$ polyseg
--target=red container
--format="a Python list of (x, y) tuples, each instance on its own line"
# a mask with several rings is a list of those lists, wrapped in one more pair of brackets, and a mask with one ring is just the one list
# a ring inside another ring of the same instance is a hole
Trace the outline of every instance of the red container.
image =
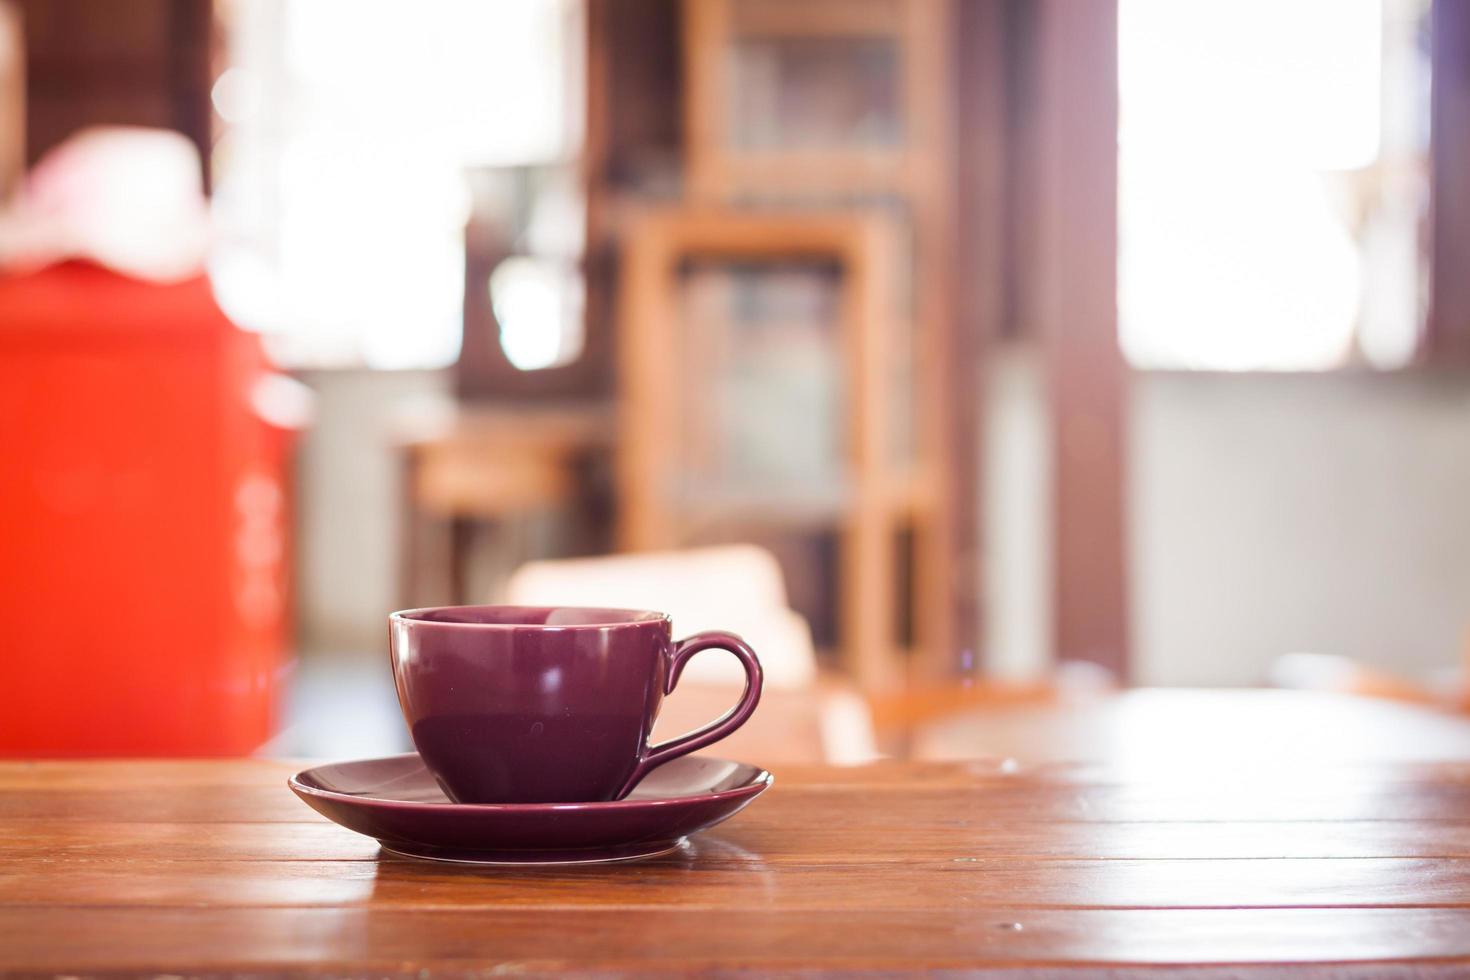
[(220, 311), (204, 278), (166, 286), (136, 281), (85, 263), (66, 263), (29, 275), (0, 278), (0, 754), (14, 756), (249, 754), (272, 735), (286, 626), (287, 433), (266, 423), (251, 405), (268, 370), (257, 338), (234, 327)]

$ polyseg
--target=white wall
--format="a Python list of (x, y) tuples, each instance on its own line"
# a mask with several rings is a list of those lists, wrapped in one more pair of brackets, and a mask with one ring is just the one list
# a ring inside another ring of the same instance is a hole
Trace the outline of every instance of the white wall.
[(1132, 388), (1129, 509), (1136, 678), (1144, 684), (1246, 684), (1259, 682), (1273, 658), (1291, 651), (1338, 653), (1415, 674), (1455, 665), (1470, 624), (1470, 378), (1417, 374), (1308, 376), (1137, 374)]
[[(1415, 374), (1306, 376), (1137, 374), (1132, 382), (1129, 508), (1135, 679), (1142, 684), (1235, 685), (1259, 683), (1273, 658), (1291, 651), (1337, 652), (1414, 673), (1455, 665), (1470, 624), (1470, 378)], [(396, 607), (396, 473), (390, 442), (392, 417), (413, 400), (445, 392), (443, 374), (330, 372), (304, 378), (318, 393), (318, 418), (298, 461), (298, 615), (304, 647), (379, 650), (385, 612)], [(1008, 676), (1044, 671), (1049, 644), (1047, 440), (1037, 359), (1014, 349), (997, 358), (987, 390), (986, 631), (989, 663)]]
[(1036, 679), (1047, 673), (1051, 655), (1052, 508), (1047, 504), (1051, 478), (1051, 438), (1044, 406), (1045, 392), (1039, 357), (1023, 347), (1011, 346), (996, 349), (987, 371), (984, 394), (984, 439), (981, 467), (982, 500), (975, 503), (981, 511), (983, 566), (982, 626), (984, 641), (984, 670), (995, 677), (1017, 680)]
[(443, 395), (448, 390), (449, 376), (438, 372), (321, 371), (303, 374), (300, 379), (315, 391), (315, 420), (296, 455), (295, 582), (297, 633), (300, 646), (311, 651), (380, 651), (386, 643), (386, 615), (399, 606), (397, 553), (400, 477), (393, 442), (394, 420), (417, 402)]

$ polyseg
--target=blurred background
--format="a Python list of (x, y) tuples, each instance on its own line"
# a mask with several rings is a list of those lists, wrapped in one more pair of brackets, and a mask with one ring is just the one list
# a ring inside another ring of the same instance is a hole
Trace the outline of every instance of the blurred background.
[[(368, 754), (406, 747), (387, 665), (385, 615), (398, 607), (497, 600), (668, 609), (679, 633), (717, 626), (744, 632), (769, 666), (772, 690), (739, 749), (762, 761), (944, 753), (957, 717), (1015, 723), (1143, 686), (1312, 688), (1422, 703), (1450, 713), (1470, 704), (1470, 5), (1451, 0), (256, 0), (0, 1), (0, 414), (0, 752), (9, 755)], [(662, 725), (688, 729), (733, 702), (733, 665), (712, 654), (690, 670)], [(972, 750), (1004, 749), (1004, 726), (965, 736)]]

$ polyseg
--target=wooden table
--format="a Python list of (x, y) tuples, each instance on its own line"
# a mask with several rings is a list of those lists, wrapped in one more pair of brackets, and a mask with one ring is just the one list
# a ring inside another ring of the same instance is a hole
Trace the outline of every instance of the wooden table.
[[(888, 763), (857, 769), (781, 768), (775, 788), (728, 824), (692, 840), (681, 853), (639, 864), (535, 870), (481, 870), (380, 857), (376, 845), (318, 818), (285, 790), (286, 763), (261, 762), (0, 763), (0, 970), (52, 974), (233, 972), (424, 976), (445, 974), (795, 970), (961, 968), (992, 977), (1031, 967), (1042, 976), (1231, 978), (1280, 974), (1321, 978), (1470, 976), (1470, 762), (1327, 759), (1315, 764), (1285, 751), (1194, 767), (1164, 757), (1148, 764), (976, 761)], [(1349, 724), (1384, 724), (1371, 704), (1334, 702), (1333, 717)]]

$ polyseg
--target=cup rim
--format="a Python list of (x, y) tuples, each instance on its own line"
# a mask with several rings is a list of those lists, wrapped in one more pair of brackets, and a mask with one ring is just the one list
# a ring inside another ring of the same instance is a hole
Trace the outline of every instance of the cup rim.
[[(395, 611), (389, 614), (390, 623), (411, 623), (421, 626), (476, 630), (518, 630), (565, 631), (602, 630), (671, 623), (670, 614), (656, 611), (611, 607), (593, 607), (566, 605), (469, 604), (420, 607)], [(558, 610), (575, 610), (593, 617), (590, 621), (570, 623), (504, 622), (482, 622), (429, 618), (431, 614), (471, 614), (475, 612), (517, 610), (532, 614), (549, 614)]]

